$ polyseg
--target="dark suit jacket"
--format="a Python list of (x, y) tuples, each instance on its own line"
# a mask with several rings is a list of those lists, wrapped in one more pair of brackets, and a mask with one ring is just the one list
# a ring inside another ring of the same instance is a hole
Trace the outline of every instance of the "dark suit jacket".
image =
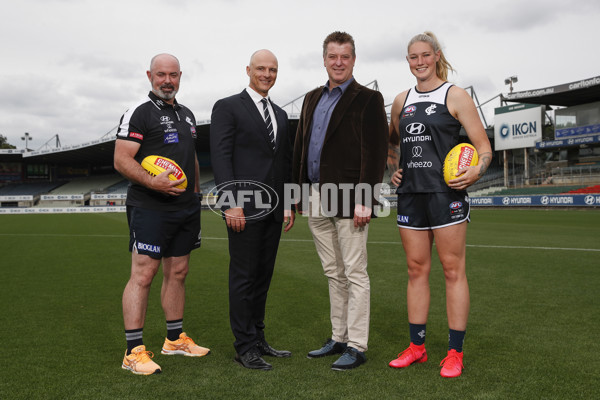
[[(387, 156), (388, 130), (387, 118), (381, 93), (365, 87), (353, 81), (347, 88), (334, 109), (327, 129), (322, 149), (320, 165), (320, 187), (327, 183), (338, 185), (344, 183), (356, 184), (363, 183), (373, 186), (382, 182)], [(323, 87), (319, 87), (305, 96), (295, 140), (292, 177), (294, 182), (301, 185), (307, 182), (307, 159), (313, 115), (318, 102), (322, 94)], [(344, 206), (343, 189), (337, 190), (337, 217), (353, 218), (355, 204), (370, 205), (373, 209), (378, 203), (379, 193), (374, 193), (370, 202), (365, 200), (360, 194), (350, 190), (349, 206)]]
[[(227, 186), (227, 190), (234, 200), (242, 188), (248, 193), (262, 190), (262, 194), (258, 201), (251, 196), (247, 197), (243, 208), (248, 223), (266, 218), (268, 214), (262, 205), (268, 204), (274, 208), (273, 215), (276, 221), (283, 221), (283, 196), (284, 184), (291, 181), (291, 159), (292, 147), (288, 126), (288, 120), (286, 112), (271, 102), (275, 115), (270, 117), (276, 119), (278, 128), (276, 134), (276, 150), (272, 149), (264, 119), (245, 89), (241, 93), (217, 101), (214, 105), (211, 118), (210, 137), (211, 160), (216, 184), (222, 185), (232, 181), (256, 181), (255, 185), (240, 184)], [(228, 202), (223, 202), (222, 210), (229, 208)]]

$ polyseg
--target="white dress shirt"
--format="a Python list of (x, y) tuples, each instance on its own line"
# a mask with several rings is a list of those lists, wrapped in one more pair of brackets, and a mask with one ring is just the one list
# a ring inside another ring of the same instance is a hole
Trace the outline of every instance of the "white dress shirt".
[[(254, 102), (259, 112), (263, 117), (263, 121), (265, 119), (265, 115), (263, 113), (263, 105), (262, 101), (263, 97), (253, 89), (247, 86), (246, 90), (249, 95)], [(267, 97), (267, 106), (270, 114), (273, 127), (274, 136), (275, 140), (277, 136), (277, 124), (274, 111), (269, 97)]]

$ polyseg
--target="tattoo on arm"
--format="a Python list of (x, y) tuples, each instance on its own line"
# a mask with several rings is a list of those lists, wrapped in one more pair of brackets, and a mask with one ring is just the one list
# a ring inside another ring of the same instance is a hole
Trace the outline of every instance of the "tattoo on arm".
[(399, 168), (400, 154), (400, 150), (399, 146), (390, 143), (388, 147), (387, 167), (390, 172), (390, 174), (392, 174)]
[(479, 157), (480, 162), (479, 164), (481, 168), (480, 167), (479, 178), (480, 178), (484, 175), (488, 168), (491, 162), (492, 157), (492, 153), (490, 152), (484, 152), (486, 153), (482, 153)]

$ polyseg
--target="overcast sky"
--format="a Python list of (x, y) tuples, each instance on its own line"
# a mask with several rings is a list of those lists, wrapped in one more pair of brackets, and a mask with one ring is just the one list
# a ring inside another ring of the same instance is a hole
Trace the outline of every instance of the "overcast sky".
[[(322, 58), (322, 40), (334, 30), (346, 31), (355, 37), (357, 55), (354, 76), (362, 85), (377, 80), (387, 105), (400, 92), (416, 84), (405, 60), (407, 41), (416, 34), (430, 29), (438, 36), (448, 59), (458, 72), (449, 79), (461, 87), (473, 86), (481, 103), (509, 90), (504, 78), (518, 75), (515, 91), (535, 89), (576, 81), (600, 75), (599, 32), (600, 2), (596, 0), (506, 0), (439, 0), (417, 1), (389, 0), (303, 1), (269, 0), (170, 0), (0, 0), (3, 18), (0, 27), (0, 85), (4, 94), (0, 98), (0, 133), (19, 148), (24, 148), (23, 133), (28, 132), (33, 139), (27, 147), (37, 150), (58, 133), (62, 146), (82, 143), (102, 137), (116, 126), (122, 113), (132, 104), (146, 95), (150, 87), (145, 74), (152, 56), (162, 52), (172, 53), (180, 59), (183, 76), (177, 99), (193, 111), (198, 121), (209, 119), (213, 104), (218, 99), (241, 91), (249, 83), (245, 69), (252, 51), (263, 48), (271, 49), (279, 59), (279, 79), (269, 95), (280, 107), (328, 80)], [(493, 108), (500, 105), (497, 99), (486, 107), (493, 120)]]

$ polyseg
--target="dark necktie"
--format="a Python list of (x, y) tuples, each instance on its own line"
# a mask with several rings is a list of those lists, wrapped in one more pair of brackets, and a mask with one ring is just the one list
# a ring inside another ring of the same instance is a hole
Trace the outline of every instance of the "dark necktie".
[(265, 122), (273, 150), (275, 150), (275, 139), (273, 126), (267, 104), (267, 100), (268, 99), (264, 98), (260, 101), (263, 103), (263, 112), (265, 120)]

